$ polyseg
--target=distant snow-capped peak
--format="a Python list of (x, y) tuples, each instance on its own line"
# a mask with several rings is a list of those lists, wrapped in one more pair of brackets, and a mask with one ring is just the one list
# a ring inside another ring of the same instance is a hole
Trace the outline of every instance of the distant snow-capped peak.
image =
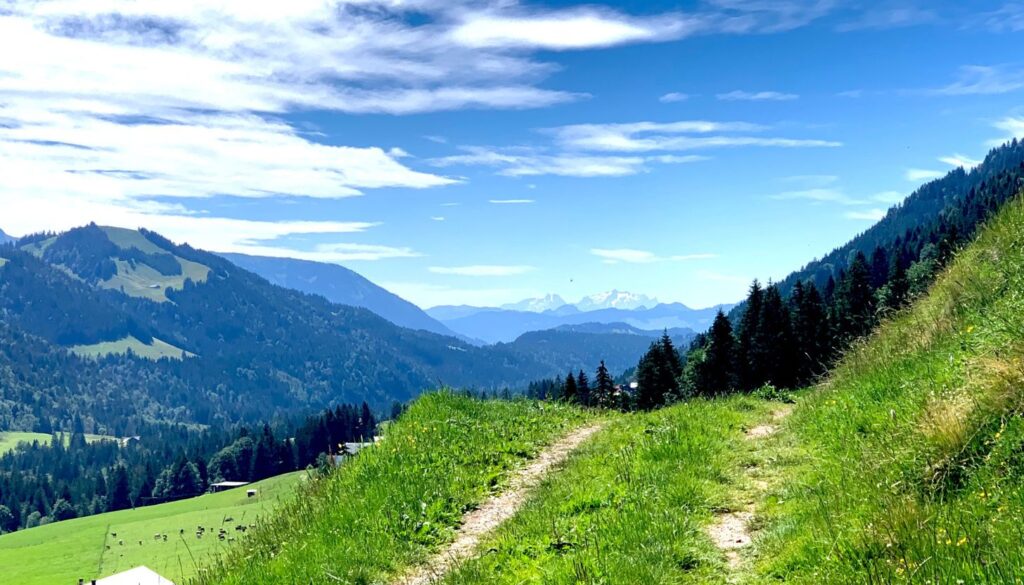
[(576, 306), (579, 311), (592, 311), (611, 308), (629, 310), (644, 308), (652, 308), (658, 304), (657, 300), (642, 294), (632, 293), (613, 289), (613, 290), (584, 297)]
[(526, 299), (515, 303), (506, 304), (501, 306), (502, 309), (520, 311), (534, 312), (539, 313), (560, 308), (567, 304), (558, 294), (548, 294), (542, 297)]

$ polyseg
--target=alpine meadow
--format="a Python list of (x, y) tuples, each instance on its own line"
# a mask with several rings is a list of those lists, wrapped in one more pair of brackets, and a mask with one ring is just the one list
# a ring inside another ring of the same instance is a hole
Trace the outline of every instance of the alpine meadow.
[(668, 0), (320, 0), (315, 2), (12, 0), (0, 5), (0, 423), (0, 585), (737, 585), (1000, 585), (1024, 582), (1024, 67), (1013, 59), (1024, 33), (1024, 7), (1016, 2)]

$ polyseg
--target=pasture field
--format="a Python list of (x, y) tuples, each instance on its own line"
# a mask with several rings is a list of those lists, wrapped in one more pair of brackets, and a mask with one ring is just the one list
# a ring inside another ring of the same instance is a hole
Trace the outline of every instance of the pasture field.
[[(260, 481), (248, 486), (180, 501), (108, 513), (49, 524), (0, 536), (0, 565), (3, 569), (1, 582), (23, 585), (51, 585), (55, 583), (77, 583), (80, 577), (87, 580), (109, 575), (140, 565), (145, 565), (178, 584), (195, 575), (199, 565), (221, 555), (251, 532), (248, 528), (295, 494), (298, 484), (305, 479), (305, 472), (296, 472)], [(225, 529), (232, 541), (218, 539), (218, 530)], [(257, 489), (258, 495), (252, 499), (246, 496), (247, 489)], [(195, 535), (199, 525), (207, 528), (201, 538)], [(247, 527), (245, 534), (234, 529), (239, 524)]]
[(87, 345), (78, 345), (68, 348), (75, 354), (84, 357), (98, 358), (110, 355), (126, 355), (129, 350), (136, 356), (153, 360), (168, 358), (180, 360), (186, 357), (191, 357), (195, 355), (156, 338), (153, 339), (151, 344), (146, 344), (131, 335), (120, 340), (103, 342)]
[[(41, 444), (49, 444), (51, 440), (51, 435), (42, 433), (11, 431), (0, 431), (0, 455), (14, 449), (19, 443), (31, 443), (36, 440)], [(86, 441), (90, 443), (102, 440), (116, 440), (116, 437), (101, 435), (85, 434)], [(70, 438), (69, 433), (62, 433), (62, 437), (66, 446)]]

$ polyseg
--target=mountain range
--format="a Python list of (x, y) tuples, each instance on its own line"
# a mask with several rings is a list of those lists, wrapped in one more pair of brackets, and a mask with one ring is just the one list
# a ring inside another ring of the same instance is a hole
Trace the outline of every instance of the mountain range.
[[(552, 329), (567, 325), (579, 325), (588, 323), (607, 324), (622, 323), (640, 330), (655, 331), (678, 328), (696, 331), (702, 331), (708, 328), (719, 310), (729, 311), (733, 305), (722, 305), (701, 309), (693, 309), (680, 303), (656, 303), (648, 309), (641, 305), (637, 308), (596, 308), (592, 310), (581, 310), (578, 305), (564, 305), (542, 312), (466, 306), (441, 306), (430, 308), (425, 312), (452, 330), (467, 337), (482, 340), (488, 343), (511, 342), (527, 332)], [(595, 307), (607, 302), (615, 302), (627, 306), (654, 300), (646, 297), (613, 291), (597, 297), (605, 300), (579, 304), (588, 307)]]
[(261, 276), (273, 284), (311, 294), (319, 295), (335, 303), (365, 308), (397, 325), (411, 329), (430, 331), (441, 335), (454, 336), (458, 335), (438, 321), (428, 315), (417, 306), (373, 283), (359, 274), (340, 265), (287, 258), (266, 257), (224, 253), (219, 254), (238, 266)]
[[(632, 366), (651, 339), (620, 327), (607, 330), (559, 331), (483, 348), (424, 329), (403, 328), (365, 308), (331, 302), (327, 298), (280, 286), (233, 263), (255, 263), (289, 286), (306, 288), (364, 304), (383, 302), (393, 319), (431, 324), (399, 299), (342, 268), (270, 259), (228, 258), (169, 241), (155, 232), (88, 225), (61, 234), (31, 234), (0, 250), (0, 429), (70, 428), (72, 416), (81, 416), (90, 430), (124, 436), (141, 420), (212, 424), (259, 420), (344, 402), (366, 401), (380, 409), (441, 385), (483, 388), (523, 387), (530, 381), (563, 373), (567, 368), (592, 370), (602, 358), (614, 369)], [(344, 286), (354, 287), (345, 298)]]
[(16, 241), (16, 238), (11, 237), (2, 230), (0, 230), (0, 245)]

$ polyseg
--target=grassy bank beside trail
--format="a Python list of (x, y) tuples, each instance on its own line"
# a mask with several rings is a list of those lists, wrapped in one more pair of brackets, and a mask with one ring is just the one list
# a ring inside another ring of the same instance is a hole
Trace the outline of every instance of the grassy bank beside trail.
[[(101, 514), (49, 524), (0, 536), (0, 583), (24, 585), (72, 584), (106, 576), (143, 564), (181, 585), (198, 570), (197, 563), (206, 562), (229, 549), (234, 543), (217, 538), (218, 529), (224, 528), (233, 541), (246, 537), (234, 527), (252, 523), (292, 496), (306, 472), (294, 472), (261, 481), (241, 488), (168, 503)], [(196, 533), (198, 525), (206, 528), (206, 533), (198, 539)], [(248, 489), (257, 489), (257, 497), (246, 497)]]
[(758, 560), (748, 581), (802, 583), (1019, 583), (1024, 573), (1024, 402), (1024, 202), (1013, 201), (946, 270), (926, 297), (882, 326), (872, 338), (850, 352), (823, 386), (807, 394), (788, 423), (787, 449), (800, 461), (784, 470), (782, 487), (770, 496), (766, 531), (758, 541)]
[(710, 542), (705, 529), (715, 512), (736, 507), (734, 498), (750, 448), (742, 432), (766, 418), (779, 405), (752, 398), (736, 398), (711, 401), (697, 400), (650, 413), (623, 415), (615, 419), (604, 431), (569, 459), (564, 469), (548, 477), (520, 513), (480, 545), (481, 554), (447, 577), (445, 584), (523, 584), (630, 583), (663, 584), (724, 582), (722, 554)]
[(590, 416), (573, 407), (529, 401), (481, 401), (447, 393), (423, 395), (387, 432), (385, 438), (322, 481), (312, 483), (309, 488), (240, 546), (224, 563), (211, 567), (201, 583), (376, 583), (425, 558), (434, 548), (450, 539), (463, 514), (502, 486), (508, 472), (538, 453), (541, 448)]

